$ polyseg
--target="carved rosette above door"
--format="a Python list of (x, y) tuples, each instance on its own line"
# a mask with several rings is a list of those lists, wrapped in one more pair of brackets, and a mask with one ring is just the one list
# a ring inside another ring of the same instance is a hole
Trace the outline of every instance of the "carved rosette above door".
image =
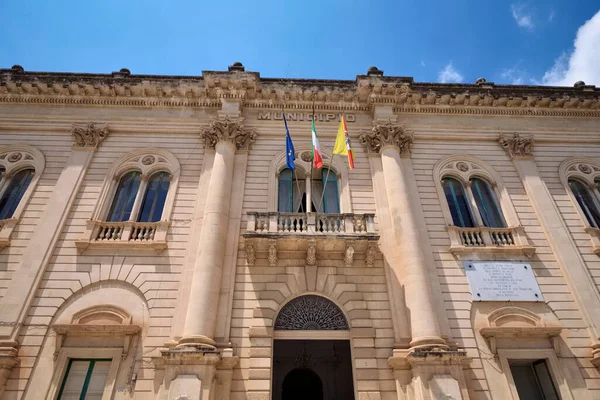
[(243, 122), (244, 118), (232, 118), (225, 116), (224, 118), (216, 119), (211, 122), (209, 127), (203, 128), (200, 135), (202, 139), (204, 139), (206, 148), (214, 150), (217, 143), (223, 141), (232, 143), (236, 148), (236, 150), (249, 150), (256, 139), (257, 135), (255, 129), (248, 129), (244, 127)]
[(374, 121), (372, 131), (361, 131), (359, 138), (360, 142), (364, 145), (368, 153), (379, 153), (385, 146), (393, 146), (397, 147), (401, 155), (410, 155), (412, 143), (413, 143), (413, 134), (407, 130), (405, 126), (391, 121), (382, 123)]

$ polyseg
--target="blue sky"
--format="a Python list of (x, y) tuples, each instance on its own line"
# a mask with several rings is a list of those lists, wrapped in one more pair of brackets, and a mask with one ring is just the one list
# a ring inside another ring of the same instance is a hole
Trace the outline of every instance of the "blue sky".
[(472, 82), (480, 76), (497, 83), (534, 84), (573, 84), (577, 79), (600, 86), (600, 0), (479, 1), (475, 0), (317, 1), (155, 1), (149, 0), (57, 1), (0, 1), (0, 68), (8, 68), (17, 63), (29, 71), (60, 71), (110, 73), (124, 67), (141, 74), (200, 75), (202, 70), (224, 70), (235, 61), (241, 61), (248, 70), (260, 72), (262, 77), (349, 79), (366, 72), (369, 66), (376, 65), (388, 75), (413, 76), (417, 81), (438, 82)]

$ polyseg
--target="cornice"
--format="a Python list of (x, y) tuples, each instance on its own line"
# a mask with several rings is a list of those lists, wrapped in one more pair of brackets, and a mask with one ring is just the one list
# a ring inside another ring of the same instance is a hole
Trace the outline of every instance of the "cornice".
[(368, 75), (359, 75), (353, 80), (285, 79), (261, 78), (259, 73), (247, 71), (240, 65), (225, 71), (203, 71), (201, 76), (133, 75), (126, 69), (108, 74), (25, 72), (19, 65), (9, 69), (0, 69), (0, 103), (35, 104), (56, 104), (145, 107), (219, 107), (222, 100), (233, 99), (240, 100), (242, 107), (277, 109), (283, 104), (289, 109), (320, 110), (341, 111), (370, 111), (378, 104), (392, 105), (396, 113), (421, 113), (536, 116), (545, 117), (600, 117), (600, 88), (579, 84), (573, 87), (497, 85), (480, 80), (475, 84), (418, 83), (409, 77), (386, 77), (382, 71), (370, 69)]

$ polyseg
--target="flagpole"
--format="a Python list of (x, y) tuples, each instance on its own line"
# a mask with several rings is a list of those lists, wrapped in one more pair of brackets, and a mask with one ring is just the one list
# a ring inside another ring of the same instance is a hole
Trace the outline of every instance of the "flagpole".
[[(294, 168), (293, 171), (294, 179), (295, 179), (298, 190), (298, 194), (300, 195), (302, 193), (300, 188), (297, 176), (296, 168)], [(304, 206), (301, 200), (300, 204), (301, 208), (301, 212), (304, 213)], [(283, 101), (281, 105), (282, 109), (282, 114), (285, 113)], [(286, 135), (288, 134), (289, 130), (286, 125)], [(294, 212), (293, 209), (293, 200), (292, 203), (292, 212)], [(292, 195), (292, 200), (293, 198), (293, 193)], [(281, 116), (284, 117), (284, 115)], [(295, 154), (294, 157), (295, 159)]]
[[(315, 102), (316, 92), (313, 92), (312, 107), (312, 113), (311, 130), (315, 120)], [(313, 144), (313, 148), (310, 172), (310, 184), (312, 185), (313, 174), (314, 160), (315, 155), (314, 154), (314, 142)], [(308, 212), (312, 211), (311, 207), (312, 203), (312, 198), (310, 199), (307, 198), (307, 208)], [(311, 198), (312, 196), (312, 187), (311, 188)], [(314, 210), (317, 211), (319, 210)]]

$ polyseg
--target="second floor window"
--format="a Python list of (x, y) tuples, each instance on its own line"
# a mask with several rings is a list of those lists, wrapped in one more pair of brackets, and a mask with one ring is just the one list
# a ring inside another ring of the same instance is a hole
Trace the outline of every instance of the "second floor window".
[[(3, 179), (4, 184), (0, 189), (0, 220), (12, 218), (15, 211), (28, 188), (34, 176), (34, 169), (23, 169), (7, 179)], [(3, 175), (5, 171), (1, 171)]]
[(278, 212), (299, 212), (340, 213), (340, 204), (337, 173), (333, 170), (326, 168), (320, 170), (313, 171), (312, 180), (305, 176), (300, 178), (298, 170), (296, 174), (289, 169), (285, 169), (280, 172), (278, 182)]
[[(594, 193), (590, 190), (586, 184), (576, 179), (569, 179), (568, 182), (570, 188), (578, 204), (590, 225), (595, 228), (600, 228), (600, 213), (599, 202)], [(596, 186), (600, 187), (600, 181), (596, 181)]]
[(163, 171), (152, 174), (147, 180), (143, 180), (140, 171), (131, 171), (126, 173), (120, 178), (107, 219), (110, 222), (136, 221), (139, 222), (156, 222), (161, 220), (164, 207), (170, 183), (170, 177), (168, 173)]
[(480, 225), (493, 228), (501, 228), (506, 227), (506, 223), (494, 191), (490, 184), (485, 180), (478, 178), (471, 178), (469, 187), (465, 189), (464, 185), (457, 179), (449, 177), (442, 178), (442, 185), (444, 192), (450, 211), (454, 225), (460, 227), (474, 227)]

